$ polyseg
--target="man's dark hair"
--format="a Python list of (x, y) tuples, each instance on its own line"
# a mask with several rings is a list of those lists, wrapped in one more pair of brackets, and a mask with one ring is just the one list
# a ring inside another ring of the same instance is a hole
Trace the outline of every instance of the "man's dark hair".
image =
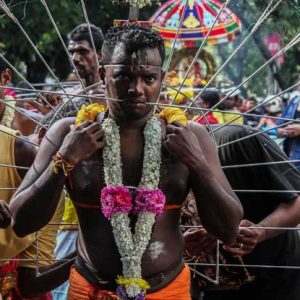
[(136, 52), (138, 50), (148, 48), (158, 48), (161, 58), (163, 64), (165, 53), (164, 41), (159, 35), (158, 33), (151, 29), (142, 26), (136, 23), (132, 24), (128, 24), (123, 27), (111, 27), (108, 31), (105, 37), (102, 50), (102, 60), (104, 64), (109, 63), (114, 52), (115, 47), (120, 43), (124, 45), (127, 52), (130, 53)]
[(253, 96), (252, 96), (248, 98), (248, 101), (252, 101), (256, 103), (254, 104), (257, 104), (257, 99)]
[(209, 109), (210, 108), (214, 106), (219, 102), (220, 98), (219, 93), (217, 89), (210, 89), (212, 90), (206, 89), (201, 95), (201, 97), (205, 103), (209, 105)]
[[(71, 40), (76, 42), (86, 40), (92, 49), (92, 42), (90, 37), (89, 28), (88, 24), (84, 23), (79, 25), (71, 31), (68, 35), (68, 41), (70, 42)], [(103, 45), (104, 37), (102, 30), (98, 27), (90, 23), (90, 27), (95, 46), (97, 52), (100, 53)]]

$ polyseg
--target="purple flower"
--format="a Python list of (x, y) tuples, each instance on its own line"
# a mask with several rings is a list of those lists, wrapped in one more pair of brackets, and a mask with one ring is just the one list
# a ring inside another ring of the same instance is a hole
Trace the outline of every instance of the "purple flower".
[(135, 205), (134, 212), (137, 214), (143, 211), (148, 211), (153, 213), (157, 215), (160, 215), (163, 211), (166, 199), (164, 193), (159, 189), (152, 189), (138, 188), (136, 191)]
[(118, 286), (116, 292), (118, 297), (122, 300), (130, 300), (128, 299), (137, 300), (145, 300), (145, 294), (144, 292), (140, 292), (137, 296), (133, 298), (129, 298), (126, 292), (126, 291), (125, 287), (121, 286)]
[(132, 207), (131, 196), (128, 188), (124, 187), (117, 187), (110, 186), (103, 188), (101, 192), (101, 206), (103, 215), (107, 218), (110, 219), (113, 214), (119, 212), (129, 213), (131, 211)]
[(144, 300), (145, 298), (145, 293), (142, 292), (138, 294), (135, 298), (135, 300)]
[(118, 286), (116, 291), (118, 298), (119, 296), (121, 300), (128, 300), (127, 294), (125, 288), (122, 286)]

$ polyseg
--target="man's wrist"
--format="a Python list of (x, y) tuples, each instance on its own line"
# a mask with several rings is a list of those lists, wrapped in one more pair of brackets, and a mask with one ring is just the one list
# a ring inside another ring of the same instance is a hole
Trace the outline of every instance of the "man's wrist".
[(52, 169), (55, 174), (57, 174), (61, 171), (64, 175), (66, 177), (68, 177), (70, 173), (71, 173), (75, 166), (72, 162), (67, 159), (58, 151), (52, 158)]
[(184, 163), (189, 169), (192, 173), (197, 172), (195, 173), (201, 172), (201, 173), (205, 172), (210, 171), (208, 164), (205, 158), (204, 157), (200, 158), (192, 155), (188, 157), (187, 158)]
[(267, 230), (264, 228), (261, 227), (266, 227), (262, 224), (260, 223), (255, 226), (260, 227), (260, 228), (255, 229), (258, 230), (259, 234), (258, 241), (258, 243), (260, 243), (266, 240), (267, 238)]

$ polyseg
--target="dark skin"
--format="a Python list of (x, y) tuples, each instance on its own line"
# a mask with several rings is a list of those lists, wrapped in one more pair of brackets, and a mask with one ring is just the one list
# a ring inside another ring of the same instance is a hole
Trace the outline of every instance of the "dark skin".
[[(91, 87), (86, 90), (87, 95), (102, 95), (97, 98), (91, 98), (92, 103), (97, 103), (103, 105), (107, 105), (103, 98), (104, 92), (102, 88), (100, 83), (99, 83), (100, 79), (97, 68), (97, 65), (95, 59), (95, 55), (92, 47), (89, 42), (90, 41), (85, 40), (77, 41), (70, 40), (68, 46), (68, 50), (70, 54), (72, 60), (77, 69), (79, 76), (84, 80), (86, 87)], [(100, 53), (97, 53), (97, 58), (100, 62), (101, 57)], [(97, 83), (100, 84), (95, 85)]]
[[(55, 210), (60, 192), (67, 180), (62, 173), (54, 174), (52, 170), (51, 158), (58, 150), (67, 159), (76, 165), (72, 173), (73, 189), (68, 188), (71, 197), (74, 201), (86, 204), (99, 205), (99, 192), (105, 185), (101, 175), (103, 171), (101, 161), (103, 144), (103, 132), (99, 123), (86, 122), (70, 130), (70, 125), (74, 123), (74, 117), (58, 121), (48, 132), (35, 161), (34, 166), (26, 177), (12, 202), (11, 208), (15, 222), (14, 229), (18, 235), (24, 235), (36, 230), (48, 222)], [(193, 124), (185, 127), (177, 123), (168, 126), (161, 120), (164, 142), (162, 154), (162, 167), (160, 187), (166, 195), (166, 204), (182, 204), (191, 187), (196, 195), (198, 207), (205, 226), (214, 236), (228, 242), (234, 240), (243, 211), (221, 170), (214, 146), (205, 130), (201, 127)], [(109, 101), (110, 117), (114, 119), (120, 128), (123, 185), (138, 186), (141, 178), (144, 140), (143, 131), (145, 124), (153, 115), (152, 107), (145, 103), (155, 101), (159, 94), (162, 78), (161, 59), (157, 48), (142, 49), (142, 54), (137, 64), (132, 58), (132, 53), (127, 53), (121, 43), (115, 49), (110, 62), (102, 71), (101, 75), (105, 80), (106, 96), (122, 100), (121, 102)], [(98, 271), (101, 278), (113, 281), (121, 271), (120, 257), (112, 234), (110, 222), (104, 218), (99, 209), (76, 208), (80, 224), (79, 253), (84, 260)], [(181, 260), (183, 248), (183, 238), (179, 227), (180, 209), (167, 210), (158, 218), (154, 227), (150, 243), (159, 242), (164, 246), (158, 258), (154, 258), (149, 249), (145, 252), (142, 262), (143, 277), (148, 278), (159, 272), (163, 272)], [(168, 284), (173, 278), (167, 275), (159, 285), (151, 287), (150, 291), (158, 290)], [(143, 67), (140, 61), (149, 67)]]
[[(41, 114), (34, 112), (18, 107), (17, 108), (18, 111), (15, 111), (14, 117), (11, 126), (14, 129), (19, 131), (22, 135), (27, 136), (28, 136), (33, 133), (36, 126), (37, 126), (37, 122), (41, 120), (43, 116)], [(32, 120), (33, 119), (36, 120), (36, 123)], [(27, 118), (29, 117), (32, 118), (32, 119)]]
[[(76, 41), (70, 40), (68, 46), (68, 50), (70, 54), (72, 60), (77, 69), (78, 73), (81, 78), (85, 80), (86, 86), (89, 86), (99, 81), (99, 76), (97, 70), (97, 65), (95, 61), (95, 56), (92, 47), (88, 41), (84, 40), (80, 41)], [(98, 55), (98, 59), (100, 59), (100, 55)]]
[[(63, 283), (68, 279), (71, 267), (74, 262), (75, 253), (71, 253), (66, 259), (71, 259), (67, 261), (58, 261), (48, 266), (40, 267), (38, 271), (42, 274), (38, 277), (36, 275), (36, 269), (23, 267), (18, 267), (18, 288), (23, 297), (33, 297), (46, 292), (50, 291)], [(37, 150), (34, 146), (20, 139), (16, 138), (15, 141), (15, 161), (17, 166), (27, 167), (31, 166), (35, 158)], [(7, 208), (1, 206), (3, 201), (0, 201), (0, 223), (4, 213), (6, 223), (2, 228), (8, 227), (10, 224), (10, 214)], [(25, 177), (27, 170), (21, 169), (16, 169), (21, 178)], [(44, 128), (40, 133), (40, 139), (45, 133)]]

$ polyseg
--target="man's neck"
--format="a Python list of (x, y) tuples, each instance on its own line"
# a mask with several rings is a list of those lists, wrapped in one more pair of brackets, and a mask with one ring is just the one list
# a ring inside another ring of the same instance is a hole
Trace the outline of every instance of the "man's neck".
[(88, 75), (85, 79), (86, 86), (88, 87), (95, 84), (99, 82), (100, 79), (98, 74), (93, 74), (89, 76)]
[(132, 120), (116, 118), (114, 115), (110, 114), (110, 117), (113, 118), (122, 131), (131, 130), (142, 130), (147, 122), (152, 116), (152, 112), (151, 114), (148, 114), (141, 118), (136, 120)]

